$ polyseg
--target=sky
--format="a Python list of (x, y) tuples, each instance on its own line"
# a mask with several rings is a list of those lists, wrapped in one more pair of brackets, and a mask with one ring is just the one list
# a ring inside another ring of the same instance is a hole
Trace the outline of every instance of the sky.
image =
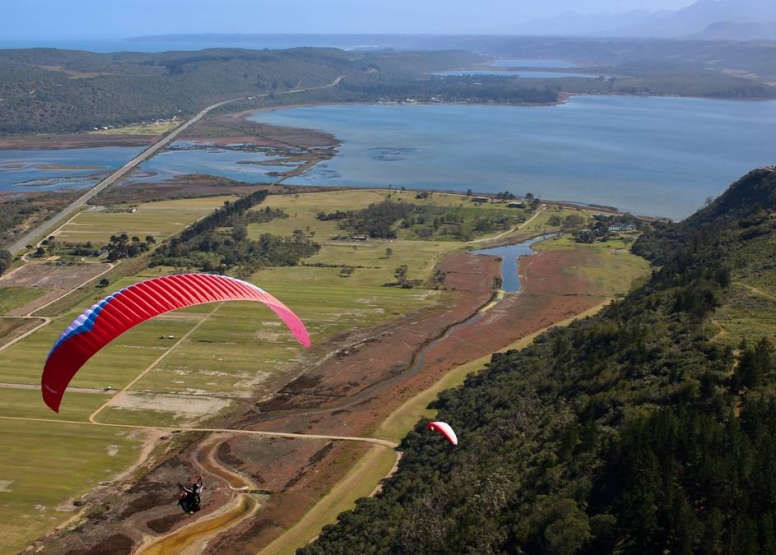
[(0, 21), (0, 37), (6, 40), (77, 39), (118, 39), (146, 35), (193, 33), (237, 33), (424, 34), (509, 34), (511, 27), (572, 10), (584, 14), (638, 10), (678, 9), (692, 4), (694, 0), (506, 0), (162, 0), (0, 0), (2, 7)]

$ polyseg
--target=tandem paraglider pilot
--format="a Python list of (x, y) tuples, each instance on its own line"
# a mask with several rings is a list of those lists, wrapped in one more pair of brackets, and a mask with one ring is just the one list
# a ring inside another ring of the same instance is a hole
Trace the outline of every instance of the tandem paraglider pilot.
[(200, 510), (201, 504), (201, 493), (203, 486), (203, 477), (199, 476), (196, 482), (195, 482), (189, 487), (179, 483), (178, 485), (180, 490), (178, 503), (186, 513), (191, 514)]

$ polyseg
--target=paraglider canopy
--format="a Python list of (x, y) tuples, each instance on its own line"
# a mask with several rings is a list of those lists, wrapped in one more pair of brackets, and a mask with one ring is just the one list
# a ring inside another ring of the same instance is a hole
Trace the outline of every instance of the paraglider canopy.
[(58, 412), (62, 397), (70, 381), (80, 368), (95, 354), (112, 340), (133, 327), (163, 313), (190, 306), (223, 301), (256, 301), (265, 304), (286, 324), (298, 342), (308, 348), (311, 344), (308, 332), (300, 319), (287, 306), (271, 295), (253, 284), (227, 276), (207, 274), (177, 274), (142, 281), (119, 291), (93, 305), (71, 323), (54, 343), (46, 361), (41, 382), (43, 399), (52, 410)]
[(426, 425), (426, 429), (432, 431), (438, 432), (448, 439), (451, 444), (456, 445), (458, 441), (455, 433), (451, 426), (444, 422), (436, 421), (434, 422), (430, 422)]

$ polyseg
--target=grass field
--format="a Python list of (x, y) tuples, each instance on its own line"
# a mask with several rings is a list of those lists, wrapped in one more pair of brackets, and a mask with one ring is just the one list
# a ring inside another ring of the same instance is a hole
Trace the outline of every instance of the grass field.
[[(214, 418), (260, 388), (263, 382), (286, 371), (289, 364), (306, 353), (272, 312), (257, 303), (225, 303), (195, 308), (216, 308), (215, 312), (203, 321), (204, 315), (189, 311), (160, 317), (137, 328), (118, 339), (127, 341), (121, 346), (109, 346), (84, 368), (77, 383), (83, 387), (94, 386), (96, 380), (104, 379), (100, 368), (107, 367), (119, 369), (130, 368), (136, 363), (142, 370), (150, 364), (147, 358), (138, 361), (127, 349), (130, 345), (162, 349), (172, 346), (173, 340), (160, 338), (172, 335), (179, 338), (201, 321), (200, 326), (131, 389), (146, 395), (145, 405), (133, 400), (126, 406), (112, 407), (100, 415), (100, 421), (144, 425), (180, 425), (201, 422), (204, 415)], [(280, 283), (261, 281), (263, 287), (288, 303), (308, 325), (313, 345), (319, 345), (331, 335), (365, 329), (428, 305), (433, 299), (425, 292), (387, 288), (353, 288), (332, 290), (326, 287), (288, 285), (280, 274)], [(113, 387), (122, 387), (139, 369), (121, 374)], [(98, 356), (110, 361), (99, 365)], [(163, 351), (153, 351), (158, 357)], [(154, 327), (145, 332), (146, 325)]]
[[(0, 553), (6, 554), (17, 553), (38, 537), (74, 514), (73, 501), (127, 467), (137, 458), (140, 442), (132, 439), (125, 431), (78, 424), (21, 421), (0, 418), (0, 433), (3, 455), (0, 459)], [(7, 391), (3, 391), (4, 406)]]
[(13, 309), (24, 305), (40, 297), (46, 293), (46, 290), (39, 288), (15, 287), (0, 287), (0, 314), (4, 314)]
[(162, 135), (176, 128), (183, 123), (183, 120), (165, 120), (163, 121), (131, 125), (116, 128), (106, 129), (102, 129), (89, 132), (90, 134), (105, 135), (121, 135), (125, 134), (136, 135)]
[(726, 332), (720, 341), (737, 349), (743, 339), (753, 345), (763, 337), (776, 338), (776, 296), (761, 288), (754, 288), (742, 282), (733, 282), (729, 292), (730, 297), (729, 302), (716, 310), (714, 319)]
[[(179, 232), (194, 221), (210, 213), (216, 208), (222, 206), (225, 200), (233, 200), (234, 197), (224, 196), (193, 199), (183, 199), (144, 203), (133, 207), (123, 206), (100, 210), (91, 209), (80, 212), (55, 233), (56, 240), (75, 243), (83, 243), (90, 241), (97, 246), (106, 244), (111, 236), (126, 233), (129, 237), (136, 236), (142, 241), (147, 235), (151, 235), (158, 241)], [(131, 213), (132, 208), (137, 211)]]
[(36, 318), (26, 318), (0, 317), (0, 349), (15, 338), (40, 325), (42, 321)]
[(589, 280), (595, 284), (600, 293), (609, 296), (626, 293), (634, 282), (647, 276), (649, 272), (650, 264), (646, 260), (631, 254), (625, 244), (621, 241), (581, 245), (574, 242), (569, 234), (538, 243), (533, 246), (536, 251), (578, 249), (583, 248), (595, 253), (599, 259), (596, 264), (569, 270), (579, 272)]
[[(306, 354), (272, 312), (257, 303), (227, 303), (198, 306), (164, 315), (128, 331), (92, 358), (73, 381), (73, 387), (122, 389), (147, 369), (152, 368), (125, 395), (98, 414), (99, 422), (147, 426), (202, 424), (240, 406), (247, 396), (259, 391), (263, 382), (283, 372)], [(96, 426), (7, 420), (18, 417), (84, 422), (111, 397), (103, 393), (67, 392), (59, 416), (44, 407), (37, 388), (45, 359), (54, 341), (73, 319), (96, 300), (141, 279), (169, 273), (169, 268), (141, 269), (138, 275), (113, 278), (108, 288), (95, 290), (40, 330), (5, 350), (0, 358), (0, 382), (35, 385), (34, 389), (0, 388), (0, 424), (26, 433), (23, 442), (14, 434), (0, 436), (0, 483), (25, 484), (26, 505), (0, 491), (0, 515), (13, 515), (0, 530), (13, 539), (14, 553), (37, 535), (63, 521), (69, 515), (36, 506), (53, 507), (84, 492), (132, 462), (137, 454), (136, 444), (115, 430)], [(289, 235), (296, 229), (304, 230), (323, 246), (319, 253), (296, 267), (262, 269), (251, 280), (290, 306), (307, 323), (314, 346), (311, 355), (322, 355), (326, 339), (338, 334), (364, 330), (447, 299), (447, 293), (423, 288), (403, 289), (382, 286), (395, 280), (396, 267), (407, 265), (408, 279), (426, 281), (445, 252), (466, 246), (452, 241), (370, 241), (358, 244), (330, 240), (339, 233), (335, 222), (320, 222), (314, 217), (318, 211), (353, 210), (390, 198), (421, 203), (412, 192), (366, 190), (359, 191), (269, 196), (265, 205), (283, 209), (290, 217), (248, 226), (251, 237), (266, 233)], [(113, 235), (168, 237), (222, 204), (227, 197), (142, 203), (135, 212), (88, 211), (78, 215), (56, 235), (61, 240), (103, 242)], [(624, 274), (643, 272), (641, 264), (621, 250), (600, 247), (602, 266), (621, 264), (614, 270), (582, 268), (606, 287), (609, 280), (621, 281)], [(397, 439), (411, 428), (439, 388), (459, 384), (469, 369), (455, 372), (395, 422), (376, 434)], [(566, 215), (551, 209), (541, 213), (515, 236), (524, 237), (549, 231), (547, 221), (553, 214)], [(51, 467), (66, 475), (58, 498), (52, 495), (42, 477)], [(32, 291), (0, 291), (0, 306), (12, 307), (33, 295)], [(11, 454), (30, 452), (34, 462), (28, 481)], [(434, 193), (432, 202), (454, 207), (469, 202), (463, 196)], [(389, 458), (376, 452), (371, 456), (374, 476), (383, 475)], [(328, 511), (348, 507), (366, 486), (362, 483)], [(81, 449), (86, 455), (84, 466), (72, 471), (74, 453)], [(356, 268), (347, 279), (340, 275), (343, 264)], [(477, 207), (483, 211), (503, 209), (503, 204)], [(118, 455), (106, 453), (107, 445), (119, 445)], [(561, 240), (549, 248), (572, 248)], [(60, 447), (71, 440), (72, 450)], [(45, 461), (36, 462), (41, 453), (45, 453)]]

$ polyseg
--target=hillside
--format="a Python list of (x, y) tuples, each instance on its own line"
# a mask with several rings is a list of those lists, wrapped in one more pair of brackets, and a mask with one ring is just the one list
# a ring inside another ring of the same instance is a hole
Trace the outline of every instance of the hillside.
[[(439, 419), (450, 423), (459, 435), (459, 445), (454, 448), (419, 425), (402, 442), (403, 457), (399, 470), (376, 498), (361, 499), (354, 511), (341, 514), (337, 525), (328, 527), (316, 542), (300, 551), (303, 555), (361, 553), (555, 553), (559, 554), (768, 553), (773, 550), (776, 519), (776, 413), (774, 382), (776, 367), (771, 333), (755, 321), (742, 333), (723, 336), (716, 319), (733, 301), (735, 290), (751, 286), (753, 276), (770, 283), (776, 254), (776, 171), (761, 168), (745, 176), (716, 201), (683, 223), (660, 227), (646, 234), (633, 247), (664, 263), (645, 284), (595, 317), (544, 334), (530, 348), (494, 356), (487, 370), (469, 377), (461, 388), (444, 392), (435, 403)], [(758, 297), (776, 308), (773, 294), (758, 289)]]
[(208, 105), (221, 100), (302, 88), (318, 87), (332, 83), (339, 76), (370, 73), (373, 78), (386, 80), (415, 78), (422, 73), (459, 67), (480, 60), (480, 55), (462, 52), (392, 53), (354, 53), (328, 48), (299, 48), (287, 50), (212, 49), (195, 52), (134, 53), (130, 52), (107, 54), (51, 49), (0, 50), (0, 134), (78, 131), (172, 117), (188, 117)]
[[(392, 101), (455, 102), (519, 104), (544, 104), (556, 102), (560, 93), (667, 95), (724, 98), (776, 98), (776, 87), (769, 84), (776, 78), (776, 68), (770, 44), (688, 41), (606, 40), (528, 37), (427, 37), (418, 40), (429, 50), (411, 51), (346, 51), (333, 48), (299, 48), (279, 50), (216, 49), (146, 53), (125, 52), (108, 54), (54, 49), (0, 49), (0, 135), (77, 132), (176, 118), (187, 118), (207, 106), (222, 100), (244, 98), (239, 104), (230, 104), (230, 110), (245, 110), (279, 106), (285, 103), (304, 104)], [(430, 76), (435, 72), (484, 65), (487, 56), (516, 59), (559, 59), (574, 62), (592, 73), (593, 78), (535, 79), (495, 76)], [(599, 73), (613, 76), (607, 80), (598, 78)], [(274, 94), (293, 90), (297, 95)]]

